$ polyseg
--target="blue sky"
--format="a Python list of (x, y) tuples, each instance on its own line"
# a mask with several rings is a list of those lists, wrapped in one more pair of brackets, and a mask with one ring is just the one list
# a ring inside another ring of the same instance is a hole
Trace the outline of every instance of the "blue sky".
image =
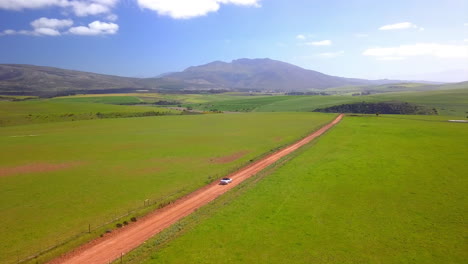
[(382, 78), (420, 79), (450, 81), (468, 80), (468, 0), (396, 0), (390, 1), (358, 0), (136, 0), (0, 0), (0, 63), (18, 63), (50, 66), (125, 76), (155, 76), (162, 73), (182, 70), (190, 66), (204, 64), (216, 60), (229, 61), (240, 58), (270, 58), (292, 63), (305, 68), (339, 76), (376, 79)]

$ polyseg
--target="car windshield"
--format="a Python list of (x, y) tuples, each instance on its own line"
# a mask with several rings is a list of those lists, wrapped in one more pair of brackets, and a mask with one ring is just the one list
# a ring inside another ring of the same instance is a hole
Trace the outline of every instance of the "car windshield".
[(231, 180), (228, 178), (224, 178), (221, 180)]

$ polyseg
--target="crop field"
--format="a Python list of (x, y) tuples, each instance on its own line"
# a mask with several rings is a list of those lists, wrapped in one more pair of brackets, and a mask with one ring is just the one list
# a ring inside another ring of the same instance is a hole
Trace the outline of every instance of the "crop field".
[(250, 113), (246, 114), (202, 115), (183, 116), (179, 115), (154, 117), (92, 120), (0, 127), (0, 143), (2, 150), (0, 161), (0, 209), (2, 232), (0, 239), (0, 263), (14, 262), (60, 242), (79, 232), (84, 232), (127, 212), (131, 209), (168, 198), (172, 200), (190, 192), (281, 146), (292, 142), (314, 130), (333, 119), (335, 115), (312, 113)]
[(151, 246), (164, 238), (155, 238), (126, 259), (127, 263), (186, 263), (188, 259), (193, 263), (431, 263), (465, 263), (468, 258), (466, 218), (468, 214), (468, 202), (466, 194), (468, 188), (467, 171), (468, 125), (441, 121), (440, 117), (388, 116), (348, 116), (328, 133), (303, 149), (293, 158), (259, 181), (252, 181), (234, 190), (196, 213), (179, 226), (186, 226), (184, 230), (174, 229), (176, 238), (158, 246)]

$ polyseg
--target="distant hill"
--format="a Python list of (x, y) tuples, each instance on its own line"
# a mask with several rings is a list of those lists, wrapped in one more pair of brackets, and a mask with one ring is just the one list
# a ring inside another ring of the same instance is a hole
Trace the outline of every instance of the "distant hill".
[[(153, 78), (131, 78), (41, 66), (14, 64), (0, 64), (0, 94), (9, 95), (22, 95), (53, 96), (80, 93), (100, 93), (133, 92), (141, 90), (152, 92), (198, 92), (243, 91), (304, 92), (312, 90), (340, 91), (347, 90), (356, 91), (379, 90), (383, 92), (409, 90), (411, 85), (393, 85), (405, 82), (397, 80), (371, 80), (337, 77), (306, 69), (284, 62), (267, 59), (239, 59), (229, 62), (217, 61), (203, 65), (190, 67), (181, 72), (169, 73)], [(420, 90), (443, 89), (443, 85), (422, 87)]]
[(235, 89), (283, 91), (305, 91), (313, 89), (323, 89), (332, 87), (352, 85), (375, 85), (402, 82), (400, 81), (383, 80), (373, 81), (361, 79), (346, 78), (327, 75), (316, 71), (309, 70), (284, 62), (267, 59), (238, 59), (229, 63), (218, 61), (199, 66), (190, 67), (182, 72), (165, 75), (162, 79), (174, 81), (181, 81), (189, 87), (200, 88)]
[(6, 64), (0, 64), (0, 94), (33, 95), (43, 95), (52, 94), (50, 95), (65, 93), (72, 91), (115, 90), (130, 88), (144, 88), (145, 86), (139, 83), (140, 79), (98, 74), (50, 67), (28, 65)]

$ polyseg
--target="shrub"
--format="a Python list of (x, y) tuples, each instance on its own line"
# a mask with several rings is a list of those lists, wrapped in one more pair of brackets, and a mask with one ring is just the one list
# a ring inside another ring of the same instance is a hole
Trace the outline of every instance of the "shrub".
[(137, 220), (137, 218), (136, 217), (132, 217), (130, 220), (133, 222), (136, 222)]
[(125, 221), (124, 220), (123, 225), (128, 225), (128, 223), (129, 222)]
[(117, 223), (116, 226), (117, 228), (121, 228), (122, 226), (122, 224), (121, 223)]

